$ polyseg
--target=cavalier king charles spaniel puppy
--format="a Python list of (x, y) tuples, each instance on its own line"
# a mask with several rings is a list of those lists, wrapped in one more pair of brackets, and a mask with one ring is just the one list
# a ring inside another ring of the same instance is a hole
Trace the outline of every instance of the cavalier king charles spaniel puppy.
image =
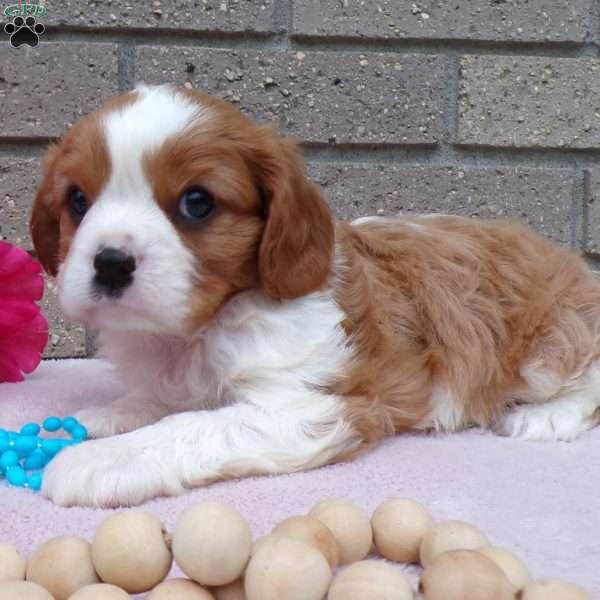
[(408, 430), (454, 431), (471, 426), (488, 427), (501, 434), (528, 440), (571, 440), (600, 421), (600, 284), (578, 256), (516, 224), (437, 215), (362, 218), (350, 223), (336, 221), (318, 188), (308, 180), (298, 148), (268, 126), (256, 126), (228, 103), (186, 88), (141, 85), (80, 120), (46, 154), (44, 174), (31, 216), (31, 233), (40, 261), (56, 279), (65, 316), (97, 332), (102, 355), (113, 363), (129, 391), (108, 406), (91, 406), (76, 414), (95, 439), (64, 451), (47, 467), (42, 493), (60, 505), (127, 506), (217, 480), (253, 474), (289, 473), (352, 458), (387, 437)]

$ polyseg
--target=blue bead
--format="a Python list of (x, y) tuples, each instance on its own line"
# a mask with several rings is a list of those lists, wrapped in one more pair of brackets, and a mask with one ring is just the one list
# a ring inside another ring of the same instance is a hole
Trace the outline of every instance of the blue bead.
[(7, 450), (9, 451), (4, 452), (0, 458), (0, 467), (5, 468), (14, 466), (18, 464), (18, 456), (16, 452), (12, 450)]
[(0, 428), (0, 439), (3, 438), (8, 438), (8, 432), (5, 430)]
[(15, 441), (18, 436), (18, 434), (16, 432), (10, 431), (8, 433), (8, 439), (11, 441)]
[(34, 490), (38, 491), (41, 487), (42, 478), (42, 474), (38, 472), (30, 475), (27, 482), (29, 487)]
[(43, 423), (43, 426), (46, 431), (52, 432), (56, 431), (61, 428), (63, 424), (61, 419), (54, 416), (52, 416), (45, 419)]
[(24, 464), (25, 469), (30, 470), (40, 469), (44, 467), (48, 462), (48, 458), (41, 449), (36, 449), (32, 454), (25, 459)]
[(42, 451), (48, 456), (53, 456), (62, 449), (61, 439), (46, 439), (42, 441)]
[(9, 449), (9, 441), (7, 437), (5, 438), (1, 438), (0, 436), (0, 453), (2, 453)]
[(71, 432), (72, 435), (74, 440), (79, 441), (84, 441), (87, 437), (88, 433), (86, 428), (82, 425), (81, 424), (77, 424), (73, 429)]
[(23, 453), (31, 453), (37, 448), (38, 440), (35, 435), (20, 435), (15, 442), (15, 451)]
[(9, 482), (13, 485), (21, 487), (26, 483), (27, 477), (25, 471), (19, 466), (15, 466), (10, 468), (7, 472), (6, 477)]
[(63, 419), (63, 421), (62, 426), (64, 430), (70, 433), (78, 424), (78, 422), (74, 417), (70, 416)]
[(28, 423), (22, 427), (20, 431), (21, 435), (31, 436), (35, 436), (39, 434), (41, 430), (40, 426), (38, 424), (34, 423)]

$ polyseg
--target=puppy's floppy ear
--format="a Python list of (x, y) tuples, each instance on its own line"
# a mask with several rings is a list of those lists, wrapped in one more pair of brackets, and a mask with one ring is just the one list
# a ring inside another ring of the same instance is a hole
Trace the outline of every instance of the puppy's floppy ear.
[(57, 275), (58, 265), (59, 244), (60, 232), (59, 217), (53, 209), (52, 204), (53, 172), (53, 165), (59, 152), (59, 147), (53, 144), (47, 151), (44, 161), (44, 177), (38, 188), (33, 207), (30, 222), (30, 231), (37, 257), (45, 270), (53, 276)]
[(262, 287), (269, 296), (276, 299), (293, 299), (314, 291), (324, 285), (331, 272), (334, 249), (334, 220), (329, 207), (315, 186), (307, 179), (302, 158), (295, 144), (278, 136), (269, 126), (255, 129), (254, 167), (259, 174), (259, 182), (265, 201), (266, 223), (259, 249), (258, 267)]

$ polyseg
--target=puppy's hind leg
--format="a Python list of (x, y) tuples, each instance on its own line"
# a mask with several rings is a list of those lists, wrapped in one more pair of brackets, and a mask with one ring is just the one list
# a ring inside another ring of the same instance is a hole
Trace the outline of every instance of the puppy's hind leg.
[(520, 404), (513, 407), (496, 423), (494, 428), (499, 434), (530, 441), (571, 441), (577, 438), (581, 433), (594, 427), (600, 423), (600, 364), (594, 363), (588, 367), (584, 373), (562, 386), (548, 399), (541, 403)]

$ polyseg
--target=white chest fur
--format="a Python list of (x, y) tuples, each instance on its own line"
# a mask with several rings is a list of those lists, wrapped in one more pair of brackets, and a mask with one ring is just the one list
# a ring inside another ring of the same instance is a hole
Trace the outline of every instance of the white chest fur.
[(344, 315), (329, 293), (314, 293), (294, 301), (276, 302), (268, 299), (257, 290), (238, 294), (226, 304), (210, 327), (190, 337), (124, 333), (114, 330), (101, 332), (102, 351), (116, 366), (129, 387), (143, 388), (147, 394), (166, 404), (181, 404), (181, 410), (216, 408), (241, 401), (260, 405), (264, 402), (305, 402), (307, 397), (317, 393), (316, 389), (342, 374), (351, 352), (341, 325)]

